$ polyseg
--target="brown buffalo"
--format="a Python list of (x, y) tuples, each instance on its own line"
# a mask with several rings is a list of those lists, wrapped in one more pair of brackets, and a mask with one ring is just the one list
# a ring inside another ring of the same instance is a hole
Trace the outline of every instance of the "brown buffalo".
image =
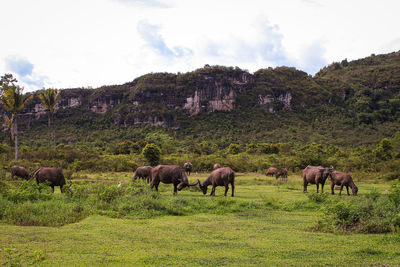
[(187, 174), (187, 175), (191, 176), (190, 175), (192, 171), (193, 166), (192, 163), (188, 162), (186, 162), (183, 167), (185, 171)]
[(152, 169), (152, 177), (151, 188), (155, 187), (158, 192), (158, 186), (160, 182), (167, 184), (174, 184), (174, 194), (177, 194), (177, 190), (181, 190), (186, 187), (191, 186), (197, 185), (197, 183), (193, 184), (190, 184), (186, 175), (183, 168), (177, 165), (158, 165)]
[(48, 181), (49, 182), (53, 192), (54, 194), (54, 186), (60, 186), (60, 190), (62, 194), (63, 192), (63, 186), (66, 184), (64, 176), (61, 169), (54, 167), (42, 167), (33, 173), (32, 178), (35, 178), (38, 184), (41, 183)]
[(282, 168), (278, 170), (276, 174), (276, 179), (277, 179), (281, 176), (282, 176), (282, 180), (283, 180), (287, 181), (288, 171), (288, 169), (286, 168)]
[(278, 170), (278, 169), (274, 167), (270, 167), (267, 171), (265, 175), (268, 176), (272, 176), (272, 177), (277, 174)]
[(207, 187), (212, 184), (212, 190), (210, 195), (215, 197), (215, 187), (218, 186), (225, 186), (225, 197), (227, 194), (227, 192), (229, 188), (229, 184), (231, 184), (232, 190), (232, 198), (234, 195), (234, 181), (235, 175), (233, 170), (229, 167), (225, 167), (223, 168), (219, 168), (213, 171), (207, 179), (202, 182), (198, 181), (200, 189), (203, 191), (203, 195), (207, 193)]
[(333, 171), (330, 175), (331, 179), (331, 194), (334, 194), (334, 186), (336, 185), (340, 185), (340, 190), (339, 194), (340, 196), (344, 185), (345, 186), (346, 186), (348, 196), (349, 194), (349, 186), (352, 190), (352, 194), (356, 196), (358, 191), (358, 187), (354, 184), (353, 180), (350, 174), (342, 172), (337, 171)]
[(31, 176), (25, 168), (20, 166), (14, 165), (10, 168), (11, 176), (11, 177), (14, 181), (15, 178), (13, 177), (16, 176), (22, 178), (26, 180), (28, 180), (32, 177)]
[(312, 184), (316, 184), (317, 190), (317, 194), (319, 191), (319, 184), (321, 184), (322, 192), (323, 194), (323, 190), (325, 182), (328, 176), (332, 173), (333, 169), (333, 167), (327, 168), (325, 168), (321, 166), (312, 166), (308, 165), (303, 171), (303, 183), (304, 189), (303, 187), (303, 192), (307, 192), (307, 187), (308, 183)]
[(137, 167), (135, 175), (133, 179), (141, 178), (142, 179), (148, 181), (146, 182), (150, 182), (151, 178), (152, 167), (150, 166), (143, 166), (141, 167)]
[(213, 170), (215, 170), (222, 167), (219, 165), (221, 164), (215, 163), (213, 167)]

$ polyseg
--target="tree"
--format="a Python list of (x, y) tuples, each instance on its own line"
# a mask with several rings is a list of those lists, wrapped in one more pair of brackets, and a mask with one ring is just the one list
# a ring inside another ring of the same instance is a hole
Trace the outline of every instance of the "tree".
[(9, 132), (10, 144), (10, 146), (14, 145), (13, 127), (14, 117), (14, 115), (12, 115), (9, 117), (8, 115), (4, 114), (4, 117), (5, 125), (7, 128)]
[(54, 123), (56, 108), (57, 103), (61, 100), (60, 90), (50, 88), (40, 91), (38, 94), (42, 104), (46, 109), (48, 113), (48, 126), (49, 142), (50, 146), (51, 146), (55, 147), (56, 143), (55, 131), (54, 127)]
[(33, 94), (28, 96), (23, 94), (24, 88), (14, 84), (17, 80), (13, 78), (12, 74), (7, 74), (2, 76), (0, 84), (1, 92), (0, 99), (1, 103), (5, 109), (11, 112), (11, 116), (13, 119), (12, 124), (15, 147), (15, 160), (18, 160), (18, 137), (17, 116), (18, 112), (23, 109), (26, 104), (33, 98)]
[(151, 166), (157, 166), (160, 160), (161, 151), (159, 147), (157, 145), (153, 144), (147, 144), (143, 149), (142, 153), (147, 160), (148, 162)]

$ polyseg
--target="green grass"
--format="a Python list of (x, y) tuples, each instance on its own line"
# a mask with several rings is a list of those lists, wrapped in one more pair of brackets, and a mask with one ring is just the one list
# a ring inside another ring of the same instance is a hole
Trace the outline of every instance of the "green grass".
[[(37, 264), (48, 266), (128, 266), (197, 266), (201, 265), (210, 266), (249, 266), (253, 265), (268, 266), (363, 266), (374, 264), (395, 266), (400, 264), (400, 234), (339, 234), (316, 232), (310, 230), (319, 221), (328, 203), (316, 203), (309, 200), (307, 196), (315, 192), (315, 186), (309, 186), (307, 194), (303, 194), (300, 176), (290, 175), (288, 184), (257, 174), (237, 174), (235, 198), (223, 197), (224, 187), (217, 187), (215, 198), (203, 196), (201, 192), (193, 190), (183, 190), (173, 197), (171, 185), (160, 184), (159, 201), (168, 205), (182, 205), (187, 207), (177, 209), (183, 216), (160, 215), (145, 217), (135, 214), (122, 218), (111, 218), (106, 216), (92, 215), (76, 223), (63, 225), (59, 227), (18, 226), (0, 223), (0, 263), (8, 266)], [(132, 176), (130, 173), (115, 173), (93, 174), (82, 174), (73, 181), (77, 183), (100, 182), (110, 184), (127, 183)], [(360, 195), (374, 191), (383, 192), (389, 188), (389, 184), (376, 184), (357, 182)], [(190, 178), (191, 182), (197, 178), (204, 179), (206, 174), (194, 174)], [(327, 198), (337, 199), (341, 197), (328, 195)], [(57, 190), (55, 198), (62, 198)], [(198, 206), (203, 205), (212, 209), (208, 210)], [(354, 196), (342, 196), (344, 200)], [(325, 191), (329, 192), (329, 186), (325, 186)]]

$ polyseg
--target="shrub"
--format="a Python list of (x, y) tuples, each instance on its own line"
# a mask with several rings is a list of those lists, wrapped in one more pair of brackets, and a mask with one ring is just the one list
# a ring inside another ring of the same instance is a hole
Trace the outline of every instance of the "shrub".
[(148, 162), (151, 166), (155, 166), (159, 164), (161, 152), (160, 148), (157, 145), (153, 144), (147, 144), (144, 148), (142, 152), (142, 153)]
[(400, 189), (398, 185), (391, 188), (388, 194), (381, 194), (375, 191), (363, 196), (355, 197), (350, 200), (344, 201), (340, 201), (334, 204), (328, 206), (327, 210), (324, 213), (324, 218), (318, 224), (317, 229), (331, 231), (346, 231), (366, 233), (381, 233), (395, 231), (399, 231), (400, 197)]
[(237, 144), (230, 144), (227, 150), (228, 153), (233, 154), (238, 154), (240, 151), (240, 146)]

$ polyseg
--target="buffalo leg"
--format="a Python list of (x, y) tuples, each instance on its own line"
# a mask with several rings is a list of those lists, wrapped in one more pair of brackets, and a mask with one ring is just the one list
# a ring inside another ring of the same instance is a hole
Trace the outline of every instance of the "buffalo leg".
[(339, 195), (341, 195), (342, 189), (343, 191), (343, 186), (345, 185), (341, 184), (340, 189)]
[(334, 195), (334, 188), (335, 184), (333, 183), (331, 183), (331, 194)]
[(349, 187), (350, 186), (346, 185), (347, 194), (350, 195), (349, 192)]
[(174, 195), (177, 195), (177, 184), (174, 184)]
[(60, 191), (62, 194), (64, 190), (63, 189), (63, 185), (60, 185)]
[(54, 192), (54, 185), (51, 185), (52, 191), (53, 194)]
[(324, 183), (321, 183), (321, 190), (323, 194), (324, 184), (326, 183), (322, 182)]
[(210, 196), (215, 196), (215, 187), (217, 186), (213, 185), (212, 188), (212, 190)]
[(319, 183), (317, 181), (316, 184), (317, 193), (319, 193)]
[(307, 192), (307, 187), (308, 183), (306, 179), (303, 177), (303, 191), (304, 193)]
[(229, 184), (226, 184), (225, 187), (225, 192), (224, 196), (226, 197), (227, 193), (229, 189)]
[(231, 184), (232, 198), (234, 195), (234, 189), (235, 187), (233, 181)]
[(159, 181), (155, 181), (155, 180), (154, 178), (151, 184), (151, 190), (154, 186), (156, 190), (157, 192), (158, 190)]

